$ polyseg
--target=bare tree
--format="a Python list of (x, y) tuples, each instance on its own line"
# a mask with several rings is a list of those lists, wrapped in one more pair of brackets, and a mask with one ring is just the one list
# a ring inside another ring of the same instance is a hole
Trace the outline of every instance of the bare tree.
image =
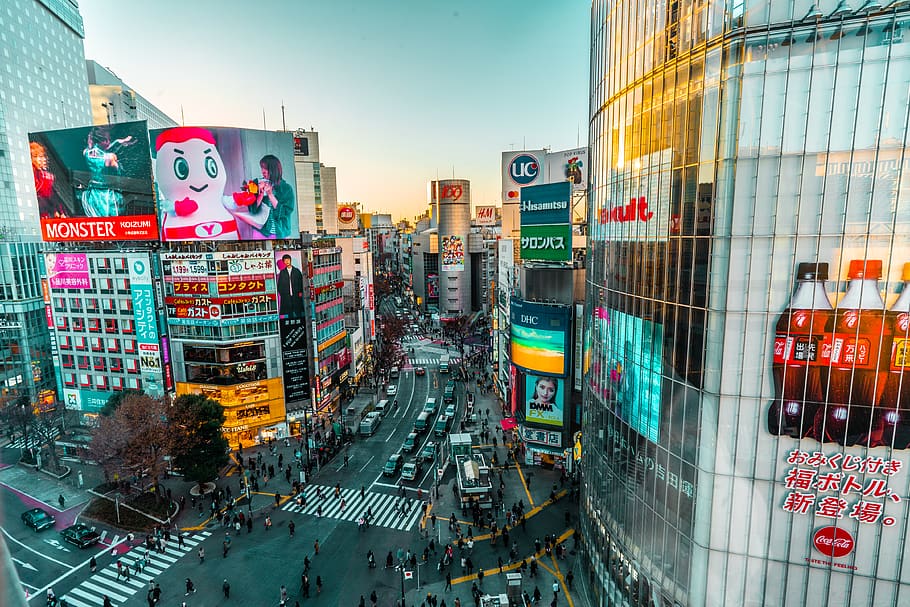
[(3, 409), (3, 420), (9, 431), (12, 438), (13, 433), (18, 433), (23, 439), (23, 445), (22, 449), (23, 455), (29, 438), (34, 414), (30, 401), (26, 395), (21, 395), (7, 399), (4, 404)]
[(31, 436), (37, 438), (37, 443), (43, 458), (43, 467), (58, 475), (63, 470), (57, 454), (55, 444), (60, 435), (66, 412), (64, 402), (57, 401), (50, 407), (46, 408), (40, 404), (34, 411), (30, 422)]

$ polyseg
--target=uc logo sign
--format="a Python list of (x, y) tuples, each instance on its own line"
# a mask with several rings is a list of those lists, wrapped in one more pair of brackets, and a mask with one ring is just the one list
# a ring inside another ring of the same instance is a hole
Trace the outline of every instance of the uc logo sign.
[(540, 172), (540, 167), (536, 158), (528, 154), (522, 154), (515, 157), (508, 166), (509, 177), (516, 183), (520, 185), (527, 185), (536, 180)]

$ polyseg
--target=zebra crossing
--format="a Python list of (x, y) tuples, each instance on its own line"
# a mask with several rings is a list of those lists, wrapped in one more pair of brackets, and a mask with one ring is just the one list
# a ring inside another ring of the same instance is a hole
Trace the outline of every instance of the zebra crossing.
[[(43, 436), (39, 436), (35, 434), (30, 434), (27, 441), (21, 436), (3, 446), (6, 448), (27, 449), (41, 446), (47, 442)], [(55, 428), (55, 433), (53, 439), (59, 438), (61, 433), (60, 428)]]
[[(341, 509), (341, 499), (334, 497), (334, 487), (318, 485), (310, 485), (305, 488), (305, 506), (297, 503), (296, 499), (289, 500), (281, 507), (284, 511), (316, 516), (318, 508), (322, 507), (322, 516), (348, 521), (355, 522), (370, 509), (373, 516), (370, 526), (378, 526), (403, 531), (411, 530), (424, 512), (422, 500), (366, 491), (361, 499), (360, 489), (341, 489), (341, 497), (345, 502), (345, 509)], [(317, 497), (317, 487), (322, 497)]]
[[(435, 357), (419, 357), (409, 358), (409, 363), (416, 366), (424, 366), (439, 365), (439, 357), (437, 356)], [(460, 357), (456, 357), (449, 360), (450, 365), (456, 364), (460, 361)]]
[(116, 560), (64, 594), (67, 604), (73, 607), (94, 607), (103, 606), (104, 596), (108, 596), (114, 605), (118, 606), (128, 601), (137, 592), (148, 590), (150, 580), (156, 579), (186, 554), (193, 550), (203, 541), (211, 535), (211, 531), (203, 531), (184, 538), (184, 546), (179, 548), (176, 538), (167, 543), (164, 553), (151, 552), (148, 560), (140, 573), (135, 573), (134, 564), (144, 556), (145, 545), (141, 544), (132, 548), (127, 552), (119, 556), (119, 561), (124, 568), (130, 568), (130, 577), (118, 576)]

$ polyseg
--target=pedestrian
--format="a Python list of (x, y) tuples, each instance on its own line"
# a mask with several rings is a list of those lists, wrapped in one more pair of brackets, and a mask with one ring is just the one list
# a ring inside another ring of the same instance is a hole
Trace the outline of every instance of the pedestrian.
[(124, 566), (124, 576), (126, 581), (131, 581), (131, 578), (130, 567), (128, 563)]
[(321, 577), (317, 575), (316, 581), (317, 595), (318, 596), (321, 592), (322, 586), (322, 582)]
[(184, 534), (181, 532), (179, 533), (178, 534), (178, 547), (181, 548), (185, 548), (184, 538)]
[(282, 605), (286, 603), (287, 599), (287, 590), (285, 586), (281, 584), (280, 589), (280, 601)]
[(265, 530), (267, 531), (271, 528), (272, 524), (272, 522), (270, 516), (266, 516), (264, 523)]
[(119, 580), (122, 575), (122, 564), (119, 558), (116, 562), (117, 573), (116, 580), (120, 581)]
[[(106, 595), (104, 595), (103, 600), (103, 607), (113, 607), (113, 605), (110, 598)], [(151, 603), (149, 604), (153, 604), (155, 603)]]
[(314, 551), (315, 555), (318, 555), (319, 553), (319, 542), (317, 538), (314, 543)]
[(281, 496), (280, 493), (276, 492), (275, 497), (275, 506), (277, 509), (280, 505), (280, 500)]
[(361, 499), (364, 499), (365, 497), (365, 487), (362, 485), (360, 489), (360, 495)]
[(503, 572), (503, 562), (501, 556), (497, 556), (497, 561), (499, 570), (499, 574)]
[(572, 571), (570, 571), (566, 574), (565, 579), (566, 580), (569, 590), (573, 589), (573, 587), (574, 575)]
[(485, 573), (483, 568), (478, 569), (478, 583), (481, 587), (484, 577)]
[(452, 585), (451, 572), (447, 572), (446, 575), (446, 584), (444, 590), (445, 591), (449, 591), (452, 589)]
[(95, 557), (96, 556), (92, 556), (89, 563), (90, 571), (93, 573), (95, 573), (97, 569), (97, 563)]
[(310, 584), (308, 576), (305, 574), (303, 574), (302, 579), (302, 592), (303, 598), (309, 598), (309, 592)]
[(559, 589), (559, 585), (557, 581), (553, 581), (552, 589), (554, 594), (554, 601), (556, 600), (558, 595)]
[(193, 583), (190, 578), (186, 578), (186, 584), (185, 582), (186, 591), (185, 596), (187, 596), (192, 593), (195, 593), (196, 591), (195, 587)]
[(253, 525), (252, 516), (251, 516), (246, 519), (247, 533), (251, 533)]
[(375, 607), (378, 601), (378, 598), (376, 594), (375, 590), (373, 590), (370, 595), (370, 600), (373, 607)]
[(226, 600), (230, 597), (230, 585), (227, 579), (224, 579), (222, 587), (223, 593)]
[(205, 553), (204, 549), (201, 545), (198, 549), (198, 555), (200, 564), (204, 562), (205, 557)]
[(61, 493), (58, 498), (58, 502), (61, 510), (65, 509), (65, 499), (64, 497)]
[(346, 506), (346, 502), (345, 499), (341, 499), (340, 507), (340, 511), (343, 512), (344, 512)]
[(293, 520), (289, 521), (288, 526), (290, 537), (293, 537), (295, 532), (295, 524)]

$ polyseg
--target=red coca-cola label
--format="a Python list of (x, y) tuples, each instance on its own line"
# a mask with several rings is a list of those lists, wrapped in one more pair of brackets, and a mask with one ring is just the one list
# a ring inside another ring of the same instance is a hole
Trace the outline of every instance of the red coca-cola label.
[(851, 367), (863, 367), (874, 368), (878, 360), (878, 353), (870, 339), (847, 334), (833, 334), (830, 358), (832, 365)]
[(826, 341), (825, 336), (819, 335), (787, 335), (779, 334), (775, 336), (774, 349), (774, 363), (781, 364), (807, 364), (811, 366), (827, 366), (827, 357), (829, 356), (830, 346)]
[(853, 551), (855, 544), (853, 537), (845, 529), (832, 526), (826, 526), (816, 531), (813, 538), (813, 542), (816, 549), (824, 555), (834, 558), (844, 557)]

